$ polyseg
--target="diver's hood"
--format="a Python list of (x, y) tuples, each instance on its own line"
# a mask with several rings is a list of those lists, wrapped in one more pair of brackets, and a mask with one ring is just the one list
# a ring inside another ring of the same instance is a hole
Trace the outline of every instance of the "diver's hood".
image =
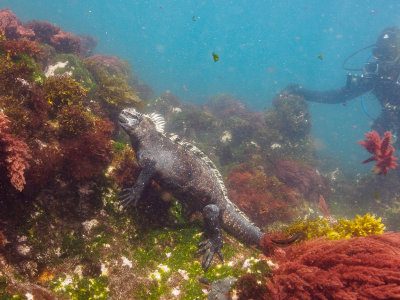
[(388, 27), (383, 30), (380, 34), (372, 51), (373, 56), (378, 60), (389, 61), (393, 61), (397, 60), (400, 56), (400, 28), (396, 27)]

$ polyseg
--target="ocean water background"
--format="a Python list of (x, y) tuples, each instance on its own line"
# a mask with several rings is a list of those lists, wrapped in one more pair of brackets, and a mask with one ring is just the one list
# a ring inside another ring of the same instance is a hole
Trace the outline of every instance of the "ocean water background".
[[(274, 96), (292, 82), (300, 84), (307, 88), (319, 90), (336, 88), (344, 86), (347, 72), (341, 66), (344, 59), (358, 49), (374, 43), (380, 31), (388, 26), (400, 26), (400, 2), (388, 0), (339, 0), (331, 1), (311, 0), (307, 1), (273, 0), (236, 0), (232, 1), (216, 0), (119, 0), (0, 0), (0, 8), (9, 8), (24, 22), (36, 19), (50, 22), (74, 33), (91, 34), (99, 40), (95, 52), (118, 56), (131, 62), (135, 74), (152, 87), (156, 95), (169, 90), (183, 101), (204, 104), (211, 96), (223, 93), (232, 94), (253, 110), (264, 111), (271, 106)], [(368, 157), (368, 153), (356, 143), (370, 128), (372, 120), (364, 111), (360, 98), (351, 101), (346, 105), (328, 105), (309, 103), (312, 114), (313, 130), (321, 157), (330, 156), (337, 161), (337, 166), (353, 172), (368, 172), (371, 166), (363, 166), (360, 162)], [(373, 95), (366, 94), (363, 101), (369, 115), (375, 117), (379, 115), (380, 107)], [(361, 67), (371, 53), (367, 49), (349, 62), (354, 67)], [(220, 61), (214, 62), (212, 52), (218, 54)]]

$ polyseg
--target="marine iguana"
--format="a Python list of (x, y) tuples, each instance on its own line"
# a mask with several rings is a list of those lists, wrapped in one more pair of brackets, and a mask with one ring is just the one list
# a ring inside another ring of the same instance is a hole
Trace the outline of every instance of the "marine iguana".
[(141, 171), (133, 187), (123, 190), (119, 203), (125, 208), (130, 205), (137, 206), (144, 191), (151, 183), (153, 179), (164, 189), (169, 191), (178, 199), (185, 202), (192, 208), (196, 210), (202, 210), (205, 224), (205, 232), (208, 238), (199, 243), (198, 254), (204, 253), (202, 264), (203, 269), (207, 270), (215, 253), (223, 260), (223, 255), (221, 251), (223, 243), (221, 227), (242, 242), (258, 245), (264, 233), (247, 218), (229, 199), (221, 175), (211, 160), (195, 146), (182, 140), (177, 136), (164, 133), (164, 121), (162, 117), (156, 114), (145, 115), (132, 108), (122, 110), (119, 116), (119, 124), (127, 133), (130, 137), (132, 146), (136, 152), (137, 160), (141, 167)]

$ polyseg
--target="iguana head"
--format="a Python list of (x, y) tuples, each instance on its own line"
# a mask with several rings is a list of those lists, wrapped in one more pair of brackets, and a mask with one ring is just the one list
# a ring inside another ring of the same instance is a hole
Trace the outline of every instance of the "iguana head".
[(142, 121), (143, 119), (143, 115), (135, 110), (134, 108), (129, 108), (122, 110), (122, 111), (119, 116), (119, 123), (122, 128), (130, 135), (132, 134), (134, 135), (139, 127), (139, 125)]
[(164, 119), (159, 115), (155, 113), (148, 114), (142, 114), (138, 112), (133, 108), (128, 108), (121, 111), (119, 118), (119, 123), (122, 128), (131, 136), (139, 136), (144, 133), (148, 133), (150, 131), (157, 131), (163, 134), (164, 123)]

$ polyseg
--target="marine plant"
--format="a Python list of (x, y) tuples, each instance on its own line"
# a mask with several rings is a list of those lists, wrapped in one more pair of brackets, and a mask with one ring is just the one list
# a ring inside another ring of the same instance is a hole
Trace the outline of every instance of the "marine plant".
[(127, 82), (127, 75), (122, 71), (115, 72), (107, 69), (107, 67), (89, 57), (83, 61), (95, 80), (97, 87), (95, 95), (107, 109), (109, 118), (114, 121), (121, 109), (131, 106), (135, 107), (142, 103), (138, 96), (136, 91), (129, 86)]
[(132, 186), (136, 179), (139, 174), (140, 167), (136, 161), (135, 154), (134, 150), (130, 146), (126, 146), (123, 150), (116, 154), (113, 163), (115, 166), (112, 173), (115, 180), (118, 185), (122, 187)]
[(325, 237), (330, 240), (345, 239), (355, 237), (366, 236), (374, 234), (382, 234), (385, 229), (384, 225), (381, 221), (381, 219), (367, 213), (363, 216), (357, 215), (353, 220), (338, 219), (336, 224), (331, 224), (326, 218), (307, 219), (298, 221), (286, 228), (285, 231), (288, 235), (293, 235), (300, 232), (302, 235), (302, 239), (308, 240), (320, 237)]
[(362, 162), (363, 164), (374, 161), (377, 161), (377, 163), (372, 170), (379, 175), (387, 175), (388, 170), (396, 168), (398, 164), (396, 161), (399, 158), (394, 157), (393, 154), (395, 150), (393, 146), (391, 146), (391, 132), (389, 131), (385, 132), (381, 140), (378, 132), (372, 131), (367, 134), (365, 134), (366, 138), (363, 142), (358, 143), (365, 148), (372, 156)]
[(56, 295), (63, 296), (67, 297), (71, 299), (109, 299), (110, 293), (107, 287), (108, 281), (106, 276), (100, 276), (96, 278), (92, 278), (75, 276), (72, 278), (68, 277), (64, 274), (60, 274), (49, 283), (50, 289), (54, 291)]
[(0, 52), (0, 92), (3, 96), (7, 95), (16, 97), (26, 89), (27, 85), (33, 78), (33, 74), (35, 73), (35, 69), (28, 65), (27, 61), (21, 60), (16, 60), (12, 59), (5, 54)]
[(108, 120), (95, 117), (89, 127), (90, 129), (81, 133), (72, 139), (61, 140), (60, 143), (63, 155), (63, 174), (66, 178), (80, 181), (89, 179), (96, 175), (99, 175), (111, 161), (113, 153), (113, 150), (110, 138), (113, 131), (113, 124)]
[(32, 21), (28, 22), (23, 26), (30, 29), (34, 34), (35, 38), (38, 42), (43, 44), (43, 43), (51, 45), (51, 38), (61, 30), (60, 27), (55, 26), (50, 23), (51, 22), (33, 20), (35, 21)]
[(27, 38), (21, 38), (23, 39), (15, 40), (8, 40), (4, 42), (2, 46), (2, 50), (12, 57), (15, 57), (23, 53), (34, 56), (38, 56), (41, 52), (40, 46), (37, 42), (28, 40)]
[(73, 78), (68, 75), (63, 75), (61, 76), (54, 76), (47, 78), (43, 85), (43, 89), (46, 99), (50, 106), (53, 117), (64, 105), (81, 105), (86, 96), (86, 90), (77, 82)]
[(288, 221), (294, 217), (294, 207), (299, 203), (292, 190), (279, 181), (276, 177), (272, 177), (265, 175), (263, 171), (245, 163), (232, 168), (227, 175), (227, 182), (228, 192), (230, 199), (240, 207), (254, 222), (260, 226), (264, 226), (275, 221)]
[(6, 8), (0, 10), (0, 32), (3, 32), (8, 39), (28, 38), (29, 39), (33, 38), (36, 34), (29, 28), (25, 27), (22, 23), (10, 9)]
[(400, 281), (400, 233), (385, 233), (381, 235), (372, 235), (332, 241), (320, 238), (304, 242), (296, 246), (289, 247), (286, 251), (273, 257), (276, 266), (267, 285), (272, 299), (282, 298), (305, 299), (400, 299), (400, 291), (398, 285)]
[(95, 86), (94, 80), (89, 72), (81, 60), (76, 54), (68, 53), (61, 53), (63, 54), (58, 54), (54, 56), (50, 59), (50, 65), (54, 66), (61, 62), (64, 63), (55, 69), (52, 75), (59, 75), (68, 74), (85, 89), (90, 92)]
[(274, 168), (274, 173), (280, 181), (285, 183), (290, 187), (294, 189), (305, 199), (309, 201), (315, 203), (319, 201), (320, 195), (327, 193), (327, 189), (322, 177), (315, 169), (308, 165), (303, 162), (299, 162), (295, 160), (289, 159), (276, 158), (273, 164)]
[(65, 53), (72, 53), (79, 54), (80, 52), (80, 41), (79, 37), (69, 32), (63, 32), (61, 29), (60, 31), (51, 37), (51, 43), (58, 52)]
[(8, 179), (14, 188), (20, 191), (22, 191), (26, 182), (24, 174), (26, 169), (29, 167), (29, 161), (31, 158), (28, 147), (25, 142), (17, 138), (10, 133), (9, 128), (9, 124), (10, 122), (3, 113), (0, 112), (0, 181), (4, 182), (5, 178), (3, 177), (8, 177)]

